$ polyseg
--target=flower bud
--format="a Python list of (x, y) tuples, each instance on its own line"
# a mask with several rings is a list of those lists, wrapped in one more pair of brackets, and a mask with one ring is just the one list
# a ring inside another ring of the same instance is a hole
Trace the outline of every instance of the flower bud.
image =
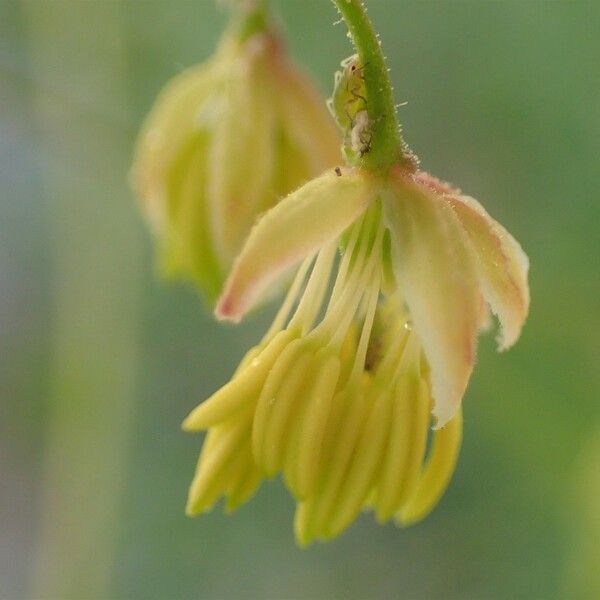
[(257, 216), (309, 179), (339, 161), (339, 139), (336, 128), (321, 99), (307, 77), (290, 62), (277, 36), (266, 25), (242, 36), (238, 27), (225, 34), (214, 56), (205, 63), (189, 68), (173, 79), (159, 96), (144, 124), (138, 140), (131, 174), (133, 186), (158, 241), (159, 266), (163, 275), (193, 280), (211, 301), (219, 293), (223, 280)]

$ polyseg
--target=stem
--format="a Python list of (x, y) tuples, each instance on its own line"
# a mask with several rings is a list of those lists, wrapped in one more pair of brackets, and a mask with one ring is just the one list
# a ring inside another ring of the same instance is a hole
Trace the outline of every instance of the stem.
[(378, 37), (366, 12), (366, 8), (361, 0), (332, 0), (345, 21), (364, 70), (364, 78), (367, 100), (367, 112), (371, 129), (371, 150), (361, 158), (360, 165), (370, 170), (386, 170), (393, 165), (408, 160), (403, 151), (404, 144), (401, 136), (391, 84)]
[[(53, 390), (45, 405), (40, 398), (40, 408), (44, 413), (46, 435), (39, 489), (40, 530), (37, 534), (30, 598), (115, 598), (114, 588), (123, 508), (129, 465), (129, 448), (134, 429), (138, 351), (138, 328), (141, 297), (140, 280), (143, 245), (141, 231), (125, 181), (132, 143), (124, 128), (97, 118), (89, 107), (67, 93), (62, 99), (38, 85), (32, 91), (32, 105), (39, 138), (36, 148), (42, 158), (45, 191), (39, 209), (48, 208), (54, 253), (53, 271), (55, 287), (54, 338), (52, 353)], [(84, 64), (71, 58), (76, 46), (84, 56), (93, 55), (106, 93), (98, 101), (103, 110), (127, 111), (131, 81), (125, 33), (126, 25), (120, 4), (113, 2), (86, 3), (75, 0), (56, 2), (22, 2), (33, 81), (43, 81), (60, 66), (78, 86), (88, 80)], [(57, 22), (64, 28), (58, 36), (54, 30)]]
[(269, 8), (269, 4), (268, 0), (242, 0), (237, 2), (236, 10), (237, 14), (237, 38), (240, 43), (243, 43), (257, 33), (274, 30), (274, 23)]

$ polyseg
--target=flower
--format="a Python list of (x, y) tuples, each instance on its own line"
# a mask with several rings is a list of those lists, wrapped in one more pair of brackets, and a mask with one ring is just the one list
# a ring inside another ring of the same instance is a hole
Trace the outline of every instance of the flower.
[(488, 306), (500, 321), (499, 348), (506, 349), (516, 342), (529, 310), (528, 259), (515, 239), (473, 199), (406, 162), (379, 173), (358, 167), (331, 169), (289, 195), (257, 221), (235, 263), (216, 308), (217, 317), (238, 322), (272, 284), (294, 267), (300, 266), (284, 303), (263, 340), (246, 355), (230, 382), (199, 406), (184, 421), (186, 431), (208, 430), (187, 505), (189, 515), (207, 510), (224, 494), (231, 509), (249, 497), (263, 478), (281, 474), (298, 503), (294, 528), (299, 544), (334, 538), (351, 524), (363, 508), (372, 508), (381, 523), (393, 518), (402, 526), (424, 518), (443, 494), (456, 464), (462, 433), (461, 403), (474, 365), (478, 333), (488, 326)]
[(138, 139), (131, 175), (134, 188), (158, 241), (160, 268), (165, 275), (192, 279), (212, 301), (221, 289), (224, 277), (257, 216), (298, 186), (339, 160), (339, 136), (323, 102), (306, 76), (291, 63), (271, 25), (258, 23), (250, 5), (242, 10), (251, 11), (225, 34), (214, 56), (205, 63), (187, 69), (170, 82), (160, 95), (145, 122)]

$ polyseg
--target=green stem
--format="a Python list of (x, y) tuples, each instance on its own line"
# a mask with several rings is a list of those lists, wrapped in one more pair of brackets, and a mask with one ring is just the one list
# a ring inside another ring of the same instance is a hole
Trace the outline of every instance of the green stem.
[(407, 161), (403, 151), (404, 144), (401, 136), (391, 84), (378, 37), (366, 12), (366, 8), (361, 0), (332, 0), (341, 14), (347, 26), (361, 63), (364, 67), (364, 79), (367, 101), (367, 112), (371, 129), (370, 151), (361, 158), (360, 165), (370, 170), (386, 170), (393, 165)]
[[(36, 124), (36, 150), (44, 163), (40, 212), (47, 208), (53, 249), (54, 335), (50, 359), (54, 384), (50, 397), (39, 405), (44, 414), (45, 440), (37, 503), (40, 513), (29, 598), (115, 598), (118, 550), (122, 532), (123, 501), (131, 481), (129, 447), (137, 431), (134, 423), (137, 397), (138, 331), (141, 301), (142, 232), (126, 182), (126, 170), (130, 159), (131, 139), (125, 127), (100, 118), (72, 92), (66, 91), (63, 99), (37, 85), (31, 91), (31, 112)], [(125, 18), (118, 2), (87, 2), (64, 0), (57, 2), (23, 2), (21, 6), (27, 34), (27, 49), (32, 81), (42, 81), (59, 68), (66, 70), (75, 91), (90, 80), (84, 63), (72, 60), (73, 48), (78, 47), (84, 56), (93, 55), (102, 82), (94, 81), (98, 105), (109, 114), (127, 114), (131, 84)], [(58, 36), (55, 31), (57, 22), (65, 29)]]
[(274, 31), (274, 25), (272, 16), (269, 8), (269, 4), (268, 0), (241, 0), (235, 10), (237, 11), (237, 38), (240, 43), (243, 43), (254, 35), (258, 33), (269, 31)]

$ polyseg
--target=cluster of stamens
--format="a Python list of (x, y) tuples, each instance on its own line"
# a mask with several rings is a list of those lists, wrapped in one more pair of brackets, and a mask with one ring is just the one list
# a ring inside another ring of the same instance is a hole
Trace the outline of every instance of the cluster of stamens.
[(381, 523), (393, 517), (401, 524), (409, 524), (425, 516), (441, 496), (453, 470), (461, 435), (460, 414), (442, 430), (436, 431), (428, 457), (425, 461), (432, 403), (426, 361), (397, 287), (387, 282), (386, 253), (387, 239), (378, 201), (341, 237), (306, 259), (297, 272), (286, 299), (263, 340), (245, 356), (232, 380), (192, 412), (183, 426), (189, 430), (208, 430), (189, 497), (188, 512), (192, 515), (209, 509), (223, 494), (227, 499), (226, 509), (233, 510), (253, 493), (263, 477), (271, 478), (280, 472), (298, 503), (295, 522), (296, 537), (301, 544), (334, 537), (349, 526), (363, 508), (372, 507)]

